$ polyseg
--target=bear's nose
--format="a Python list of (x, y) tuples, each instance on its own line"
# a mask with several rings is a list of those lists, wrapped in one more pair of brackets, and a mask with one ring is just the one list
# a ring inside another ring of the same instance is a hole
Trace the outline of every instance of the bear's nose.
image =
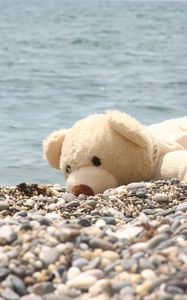
[(78, 195), (83, 194), (89, 196), (95, 195), (94, 194), (94, 193), (91, 187), (87, 186), (88, 185), (78, 184), (80, 185), (75, 185), (72, 189), (72, 193), (76, 196), (80, 196)]

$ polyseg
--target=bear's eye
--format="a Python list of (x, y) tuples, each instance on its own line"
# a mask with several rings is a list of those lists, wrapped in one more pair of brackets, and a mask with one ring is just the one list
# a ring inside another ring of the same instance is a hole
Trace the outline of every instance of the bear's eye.
[(101, 164), (101, 161), (99, 157), (95, 156), (92, 158), (92, 161), (93, 165), (98, 166), (102, 165)]
[(70, 165), (66, 165), (66, 173), (69, 174), (70, 174), (72, 170)]

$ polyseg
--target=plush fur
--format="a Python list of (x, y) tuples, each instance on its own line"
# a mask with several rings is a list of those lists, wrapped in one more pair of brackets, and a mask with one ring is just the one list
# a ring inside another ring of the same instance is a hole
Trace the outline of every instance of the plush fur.
[[(90, 195), (100, 193), (107, 189), (132, 182), (154, 179), (167, 179), (176, 178), (187, 181), (187, 117), (167, 121), (149, 126), (145, 126), (129, 115), (118, 111), (112, 111), (105, 114), (95, 114), (79, 121), (70, 129), (56, 131), (50, 135), (44, 142), (44, 150), (45, 156), (51, 166), (64, 172), (65, 177), (67, 180), (67, 186), (69, 190), (77, 195), (82, 193)], [(96, 165), (94, 165), (94, 157), (96, 157)], [(97, 163), (98, 161), (102, 164)]]

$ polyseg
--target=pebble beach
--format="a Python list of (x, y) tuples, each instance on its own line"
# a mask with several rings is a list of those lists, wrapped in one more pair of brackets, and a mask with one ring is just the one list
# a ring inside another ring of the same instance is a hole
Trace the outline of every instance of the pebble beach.
[(102, 194), (87, 197), (83, 195), (77, 197), (67, 192), (65, 188), (58, 185), (43, 185), (22, 183), (14, 187), (0, 187), (0, 300), (106, 300), (187, 300), (187, 184), (180, 182), (176, 179), (168, 181), (157, 181), (133, 183), (106, 191)]

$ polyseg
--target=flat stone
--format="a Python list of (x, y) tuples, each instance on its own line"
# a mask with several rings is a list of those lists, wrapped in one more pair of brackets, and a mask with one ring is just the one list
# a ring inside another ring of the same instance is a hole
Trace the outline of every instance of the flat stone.
[(136, 197), (140, 198), (144, 198), (143, 199), (147, 197), (146, 192), (143, 190), (137, 190), (135, 193)]
[(94, 200), (89, 200), (89, 199), (85, 201), (84, 204), (85, 206), (89, 206), (94, 209), (96, 206), (97, 202)]
[(51, 293), (54, 292), (55, 288), (54, 289), (53, 283), (49, 282), (41, 282), (43, 283), (38, 283), (33, 286), (33, 291), (36, 295), (43, 296), (45, 294)]
[(83, 258), (81, 258), (81, 257), (73, 261), (72, 265), (75, 267), (80, 268), (85, 267), (83, 266), (88, 265), (89, 261), (87, 259)]
[(97, 279), (96, 278), (95, 276), (84, 274), (81, 274), (77, 276), (71, 280), (67, 281), (67, 286), (70, 288), (87, 289), (95, 283)]
[(92, 238), (89, 243), (90, 247), (93, 248), (99, 248), (105, 250), (115, 250), (115, 246), (111, 243), (100, 238)]
[(177, 206), (177, 211), (187, 211), (187, 200), (186, 202), (182, 203)]
[(13, 289), (14, 287), (15, 292), (16, 292), (21, 296), (23, 296), (27, 294), (27, 290), (25, 284), (21, 278), (17, 277), (18, 276), (11, 275), (10, 279), (12, 284)]
[(6, 288), (4, 288), (6, 289), (2, 291), (1, 295), (4, 299), (9, 300), (19, 300), (20, 298), (20, 296), (10, 288), (8, 287)]
[(2, 281), (9, 275), (10, 271), (8, 268), (0, 268), (0, 283)]
[(159, 234), (151, 238), (148, 242), (148, 248), (151, 249), (155, 248), (156, 247), (162, 242), (168, 240), (169, 236), (168, 234), (164, 233), (163, 234)]
[(183, 294), (184, 293), (182, 289), (176, 286), (171, 285), (167, 285), (165, 289), (166, 292), (172, 294)]
[(153, 201), (158, 202), (169, 202), (169, 196), (166, 194), (162, 193), (158, 193), (156, 194), (152, 197), (152, 199)]
[(155, 209), (147, 208), (148, 209), (143, 209), (142, 212), (147, 215), (153, 215), (157, 212), (156, 211)]
[(129, 183), (126, 187), (128, 191), (134, 191), (134, 190), (146, 188), (146, 183), (140, 182), (132, 182), (134, 183)]
[(170, 214), (175, 212), (176, 210), (176, 208), (174, 207), (166, 209), (162, 209), (155, 214), (155, 216), (166, 216)]

